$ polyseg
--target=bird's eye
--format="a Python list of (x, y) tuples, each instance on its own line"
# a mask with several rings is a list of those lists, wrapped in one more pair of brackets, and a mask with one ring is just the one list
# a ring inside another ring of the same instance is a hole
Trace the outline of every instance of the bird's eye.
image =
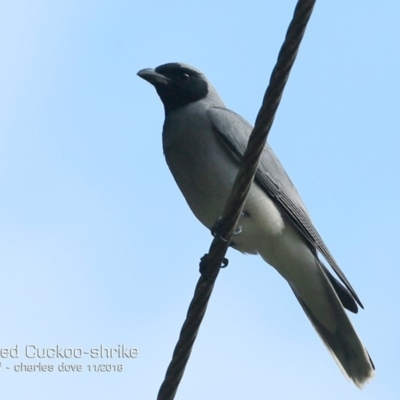
[(190, 75), (186, 73), (184, 73), (181, 75), (181, 79), (184, 80), (188, 80), (190, 79)]

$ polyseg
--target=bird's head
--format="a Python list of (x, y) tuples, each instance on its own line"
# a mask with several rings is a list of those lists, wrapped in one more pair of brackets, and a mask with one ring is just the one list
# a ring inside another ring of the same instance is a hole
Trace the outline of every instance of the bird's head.
[(214, 89), (203, 74), (197, 69), (187, 64), (175, 62), (177, 63), (168, 63), (160, 66), (154, 69), (150, 68), (143, 69), (138, 72), (138, 76), (152, 84), (155, 88), (164, 105), (166, 113), (173, 111), (186, 105), (206, 98), (210, 96), (219, 98)]

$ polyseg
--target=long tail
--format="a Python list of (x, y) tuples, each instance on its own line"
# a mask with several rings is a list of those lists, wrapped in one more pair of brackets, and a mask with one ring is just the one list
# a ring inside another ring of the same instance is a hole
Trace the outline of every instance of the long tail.
[[(323, 285), (324, 298), (317, 305), (314, 298), (313, 301), (307, 301), (307, 292), (289, 283), (300, 304), (319, 335), (339, 366), (343, 373), (351, 379), (357, 387), (361, 388), (366, 382), (374, 376), (374, 365), (367, 351), (362, 344), (349, 319), (331, 283), (322, 267), (319, 283)], [(321, 313), (321, 303), (323, 303), (324, 313)]]

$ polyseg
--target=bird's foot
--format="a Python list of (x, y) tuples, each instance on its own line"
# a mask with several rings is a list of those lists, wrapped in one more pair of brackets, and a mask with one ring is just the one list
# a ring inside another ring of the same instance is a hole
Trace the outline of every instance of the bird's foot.
[[(221, 223), (222, 217), (219, 217), (211, 229), (211, 233), (213, 237), (219, 237), (222, 241), (227, 242), (228, 242), (228, 240), (221, 236), (220, 232), (221, 228)], [(239, 235), (242, 231), (242, 227), (239, 225), (237, 225), (234, 232), (233, 233), (234, 236)]]
[[(202, 276), (207, 279), (213, 281), (215, 280), (215, 277), (210, 276), (209, 271), (209, 269), (207, 263), (209, 254), (208, 253), (201, 257), (199, 265), (199, 271)], [(220, 268), (225, 268), (229, 265), (229, 260), (225, 257), (224, 257), (221, 264)]]

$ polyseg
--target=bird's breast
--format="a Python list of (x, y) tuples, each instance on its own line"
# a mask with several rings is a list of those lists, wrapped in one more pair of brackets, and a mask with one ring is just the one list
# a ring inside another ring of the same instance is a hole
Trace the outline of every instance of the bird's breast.
[[(222, 213), (231, 190), (239, 168), (239, 164), (228, 149), (221, 141), (216, 133), (205, 112), (198, 112), (198, 110), (189, 110), (192, 112), (176, 113), (169, 116), (164, 123), (163, 138), (163, 147), (167, 163), (176, 182), (195, 216), (207, 227), (211, 228)], [(283, 228), (283, 221), (280, 213), (273, 201), (258, 185), (253, 184), (245, 205), (244, 213), (239, 222), (243, 227), (242, 233), (235, 240), (240, 251), (252, 253), (257, 252), (254, 237), (260, 239), (265, 236), (279, 235)]]
[(163, 148), (168, 166), (176, 182), (193, 212), (200, 221), (210, 229), (222, 212), (238, 170), (237, 163), (229, 157), (227, 150), (222, 146), (214, 132), (211, 124), (208, 120), (206, 113), (187, 113), (183, 119), (180, 115), (173, 115), (166, 119), (163, 132)]

